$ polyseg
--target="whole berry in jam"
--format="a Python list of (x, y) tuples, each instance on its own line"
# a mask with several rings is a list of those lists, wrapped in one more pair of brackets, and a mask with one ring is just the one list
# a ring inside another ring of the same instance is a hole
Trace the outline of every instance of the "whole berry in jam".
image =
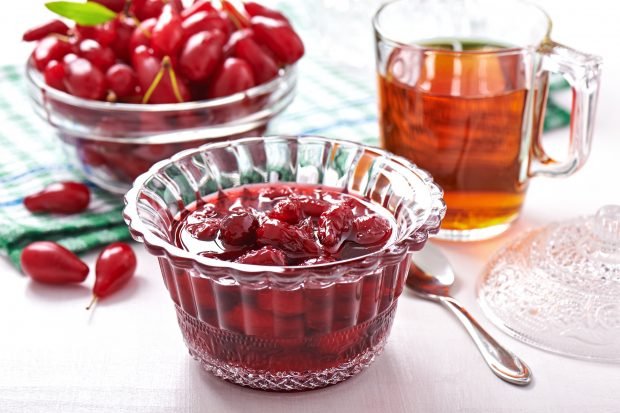
[(319, 217), (318, 226), (318, 237), (322, 244), (328, 247), (333, 247), (338, 245), (351, 228), (353, 220), (353, 214), (351, 208), (347, 205), (343, 203), (331, 207)]
[(275, 265), (284, 266), (287, 262), (285, 253), (277, 248), (270, 246), (265, 246), (257, 250), (250, 251), (239, 257), (236, 261), (240, 263), (260, 265)]
[(256, 233), (258, 226), (258, 220), (253, 215), (246, 211), (237, 211), (229, 214), (223, 218), (220, 224), (220, 236), (223, 242), (229, 245), (236, 246), (241, 246), (251, 244), (256, 240)]
[(354, 238), (356, 242), (362, 245), (376, 244), (386, 240), (391, 235), (391, 229), (387, 220), (377, 216), (362, 216), (356, 218), (353, 222), (353, 230), (355, 235)]

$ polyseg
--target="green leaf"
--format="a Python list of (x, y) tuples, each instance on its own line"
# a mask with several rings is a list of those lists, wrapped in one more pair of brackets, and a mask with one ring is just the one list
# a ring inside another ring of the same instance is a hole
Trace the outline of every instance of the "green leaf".
[(117, 16), (115, 12), (98, 3), (92, 2), (81, 3), (65, 1), (53, 1), (45, 4), (46, 8), (59, 15), (74, 21), (78, 24), (84, 26), (92, 26), (104, 23), (114, 19)]

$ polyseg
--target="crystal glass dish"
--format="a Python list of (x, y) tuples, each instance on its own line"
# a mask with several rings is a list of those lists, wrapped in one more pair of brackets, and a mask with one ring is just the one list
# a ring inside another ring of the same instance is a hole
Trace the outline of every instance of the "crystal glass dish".
[(49, 87), (30, 60), (26, 67), (29, 95), (36, 113), (56, 130), (70, 161), (91, 181), (108, 191), (122, 195), (130, 188), (133, 181), (137, 176), (147, 171), (152, 164), (185, 149), (194, 148), (208, 142), (244, 136), (258, 136), (263, 134), (270, 120), (284, 110), (293, 100), (297, 77), (296, 65), (283, 68), (277, 77), (271, 81), (233, 95), (214, 99), (171, 104), (141, 104), (113, 103), (83, 99)]
[(485, 314), (499, 327), (511, 335), (529, 344), (554, 352), (579, 358), (620, 363), (620, 206), (607, 206), (600, 209), (596, 215), (553, 224), (523, 234), (494, 255), (478, 283), (478, 297)]
[[(197, 149), (184, 151), (155, 165), (137, 179), (126, 197), (125, 217), (133, 237), (144, 244), (149, 252), (158, 258), (165, 284), (174, 303), (183, 337), (191, 355), (213, 374), (238, 384), (266, 390), (306, 390), (337, 383), (357, 373), (370, 364), (384, 347), (409, 267), (410, 252), (422, 248), (429, 234), (437, 232), (445, 210), (442, 193), (428, 174), (406, 160), (381, 150), (351, 142), (306, 136), (250, 138), (207, 144)], [(387, 210), (397, 224), (390, 242), (372, 253), (331, 263), (302, 266), (267, 266), (242, 264), (209, 258), (177, 247), (171, 229), (174, 219), (189, 205), (219, 190), (257, 183), (284, 182), (321, 185), (360, 197)]]

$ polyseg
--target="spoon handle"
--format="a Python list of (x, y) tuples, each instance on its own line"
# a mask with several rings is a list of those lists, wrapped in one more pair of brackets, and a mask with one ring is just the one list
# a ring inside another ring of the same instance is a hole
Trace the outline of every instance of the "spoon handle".
[(521, 359), (498, 343), (495, 339), (488, 334), (483, 328), (470, 314), (467, 310), (451, 297), (441, 297), (440, 301), (449, 309), (453, 312), (462, 323), (476, 344), (485, 361), (492, 371), (500, 378), (510, 383), (518, 385), (526, 385), (530, 383), (532, 375), (530, 369)]

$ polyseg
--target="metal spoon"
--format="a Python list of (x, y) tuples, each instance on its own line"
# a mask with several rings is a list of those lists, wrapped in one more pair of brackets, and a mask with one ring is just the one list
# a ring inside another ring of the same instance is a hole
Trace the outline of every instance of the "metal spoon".
[(447, 307), (462, 323), (477, 346), (485, 361), (492, 371), (500, 378), (510, 383), (518, 385), (526, 385), (530, 383), (532, 377), (530, 369), (523, 361), (492, 338), (478, 323), (455, 299), (450, 296), (450, 287), (454, 284), (455, 275), (447, 259), (439, 249), (430, 244), (426, 244), (423, 250), (414, 255), (406, 283), (413, 291), (417, 295), (423, 298), (441, 303)]

